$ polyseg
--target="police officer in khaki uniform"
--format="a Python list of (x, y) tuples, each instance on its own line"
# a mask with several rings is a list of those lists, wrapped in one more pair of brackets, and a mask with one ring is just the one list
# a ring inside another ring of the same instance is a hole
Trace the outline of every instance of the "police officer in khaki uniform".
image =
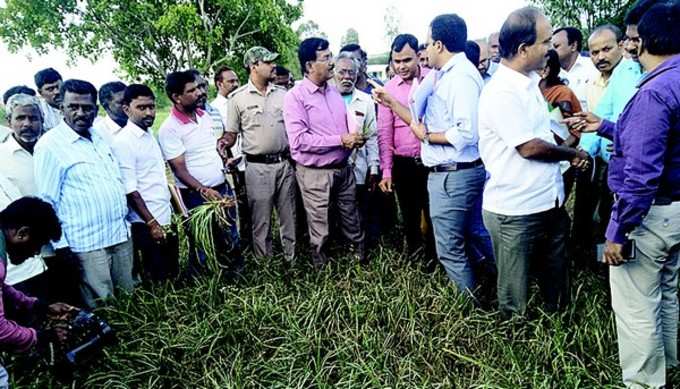
[(280, 226), (280, 234), (285, 257), (291, 263), (295, 258), (296, 231), (295, 227), (296, 215), (295, 198), (296, 188), (295, 173), (291, 162), (287, 136), (282, 111), (286, 90), (273, 84), (275, 77), (275, 61), (279, 56), (262, 47), (257, 46), (249, 49), (244, 56), (244, 64), (249, 73), (249, 79), (247, 83), (229, 95), (229, 99), (226, 132), (227, 147), (231, 147), (235, 141), (237, 134), (241, 134), (243, 152), (246, 162), (245, 178), (248, 201), (251, 214), (254, 252), (257, 256), (272, 257), (272, 238), (271, 223), (273, 207), (276, 207)]

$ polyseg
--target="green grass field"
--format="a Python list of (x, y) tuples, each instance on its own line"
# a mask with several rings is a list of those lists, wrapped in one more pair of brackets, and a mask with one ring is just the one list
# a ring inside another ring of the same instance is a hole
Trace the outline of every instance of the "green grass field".
[(540, 312), (540, 301), (531, 301), (531, 320), (527, 322), (502, 322), (496, 313), (474, 308), (459, 296), (442, 271), (427, 275), (410, 265), (396, 251), (386, 249), (372, 253), (372, 263), (365, 268), (341, 258), (319, 274), (305, 262), (300, 262), (288, 281), (282, 277), (280, 260), (257, 262), (249, 258), (246, 280), (237, 287), (225, 284), (216, 276), (204, 278), (194, 286), (178, 289), (168, 286), (137, 290), (133, 295), (120, 297), (113, 305), (98, 311), (118, 330), (118, 343), (107, 349), (105, 355), (89, 369), (79, 373), (72, 382), (59, 382), (44, 370), (23, 367), (17, 362), (8, 365), (15, 388), (44, 388), (51, 387), (124, 388), (343, 387), (570, 388), (615, 387), (619, 385), (615, 332), (604, 281), (591, 274), (581, 275), (574, 280), (573, 303), (566, 313), (548, 315)]

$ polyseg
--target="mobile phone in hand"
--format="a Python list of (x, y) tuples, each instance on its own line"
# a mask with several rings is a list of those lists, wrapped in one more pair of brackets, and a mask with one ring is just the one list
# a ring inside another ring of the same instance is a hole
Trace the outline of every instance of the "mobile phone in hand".
[[(623, 245), (622, 250), (622, 254), (623, 258), (627, 261), (633, 261), (636, 257), (636, 242), (632, 239), (628, 239)], [(604, 252), (605, 244), (597, 244), (597, 254), (596, 260), (601, 263), (604, 263)]]

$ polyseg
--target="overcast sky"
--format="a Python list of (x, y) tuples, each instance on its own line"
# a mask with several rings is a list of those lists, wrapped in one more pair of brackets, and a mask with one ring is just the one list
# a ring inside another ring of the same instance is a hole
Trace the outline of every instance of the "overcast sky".
[[(421, 41), (425, 39), (429, 22), (438, 14), (455, 12), (467, 21), (469, 39), (482, 38), (497, 30), (510, 12), (527, 4), (525, 0), (362, 0), (305, 0), (303, 20), (314, 20), (328, 36), (334, 52), (338, 51), (342, 37), (349, 27), (358, 30), (360, 43), (370, 55), (386, 52), (389, 44), (385, 41), (384, 15), (387, 8), (394, 5), (399, 12), (401, 32), (415, 34)], [(78, 61), (75, 65), (67, 63), (67, 56), (57, 50), (46, 55), (38, 55), (29, 49), (15, 54), (9, 53), (5, 45), (0, 41), (0, 63), (2, 67), (0, 74), (0, 91), (4, 92), (8, 87), (19, 84), (24, 84), (34, 87), (33, 75), (37, 70), (50, 66), (60, 71), (65, 78), (83, 78), (89, 80), (98, 86), (107, 81), (119, 79), (115, 62), (108, 56), (104, 56), (94, 64), (85, 60)]]

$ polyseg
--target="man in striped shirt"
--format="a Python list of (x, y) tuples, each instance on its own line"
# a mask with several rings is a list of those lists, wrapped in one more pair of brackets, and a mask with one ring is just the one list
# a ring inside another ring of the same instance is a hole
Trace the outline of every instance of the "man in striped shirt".
[(35, 177), (39, 195), (54, 207), (62, 223), (64, 235), (56, 245), (57, 249), (70, 249), (78, 259), (82, 267), (81, 293), (86, 304), (93, 308), (96, 300), (113, 296), (115, 286), (129, 291), (133, 288), (132, 269), (132, 250), (126, 218), (128, 211), (124, 188), (118, 164), (110, 148), (97, 132), (92, 130), (92, 125), (97, 113), (97, 92), (93, 85), (85, 81), (67, 80), (62, 87), (64, 121), (42, 137), (35, 147), (34, 158)]

